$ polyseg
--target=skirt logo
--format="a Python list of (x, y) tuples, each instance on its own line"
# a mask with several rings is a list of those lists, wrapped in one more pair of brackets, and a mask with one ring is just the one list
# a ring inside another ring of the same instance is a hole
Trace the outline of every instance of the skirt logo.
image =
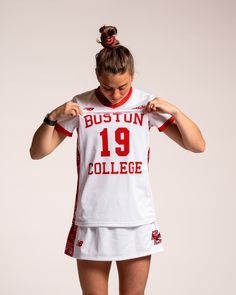
[(153, 232), (152, 230), (152, 235), (151, 239), (154, 240), (154, 245), (161, 243), (161, 241), (162, 241), (160, 232), (158, 230), (154, 230)]

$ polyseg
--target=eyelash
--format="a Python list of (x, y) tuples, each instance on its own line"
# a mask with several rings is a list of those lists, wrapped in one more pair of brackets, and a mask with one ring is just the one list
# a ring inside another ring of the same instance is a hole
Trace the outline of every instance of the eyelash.
[[(112, 91), (112, 89), (109, 89), (104, 87), (106, 91)], [(127, 87), (122, 87), (124, 88), (120, 88), (119, 90), (123, 90)]]

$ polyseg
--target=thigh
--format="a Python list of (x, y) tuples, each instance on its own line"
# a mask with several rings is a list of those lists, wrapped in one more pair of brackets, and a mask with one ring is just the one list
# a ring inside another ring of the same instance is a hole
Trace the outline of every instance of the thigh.
[(145, 288), (147, 281), (150, 267), (151, 259), (151, 255), (140, 257), (137, 258), (119, 261), (116, 261), (119, 277), (119, 285), (120, 295), (143, 295), (145, 290)]
[(108, 293), (108, 280), (112, 261), (99, 261), (85, 260), (77, 259), (77, 266), (80, 283), (83, 293), (83, 295), (91, 294), (96, 295), (107, 295)]

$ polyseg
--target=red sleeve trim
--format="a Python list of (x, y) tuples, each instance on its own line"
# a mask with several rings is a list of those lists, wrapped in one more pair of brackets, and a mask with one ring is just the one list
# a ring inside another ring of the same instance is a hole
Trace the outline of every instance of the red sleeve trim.
[(171, 116), (163, 125), (158, 128), (159, 131), (162, 132), (173, 122), (175, 121), (173, 120), (175, 120), (173, 116)]
[(72, 133), (65, 129), (60, 125), (58, 123), (55, 125), (55, 129), (59, 132), (62, 133), (66, 136), (72, 137)]

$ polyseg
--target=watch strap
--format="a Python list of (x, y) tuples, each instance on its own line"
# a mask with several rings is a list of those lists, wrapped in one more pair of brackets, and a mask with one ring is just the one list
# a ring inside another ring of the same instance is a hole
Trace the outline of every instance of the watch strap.
[(57, 120), (50, 120), (49, 118), (49, 114), (47, 114), (44, 119), (43, 122), (48, 125), (51, 126), (55, 126), (57, 122)]

